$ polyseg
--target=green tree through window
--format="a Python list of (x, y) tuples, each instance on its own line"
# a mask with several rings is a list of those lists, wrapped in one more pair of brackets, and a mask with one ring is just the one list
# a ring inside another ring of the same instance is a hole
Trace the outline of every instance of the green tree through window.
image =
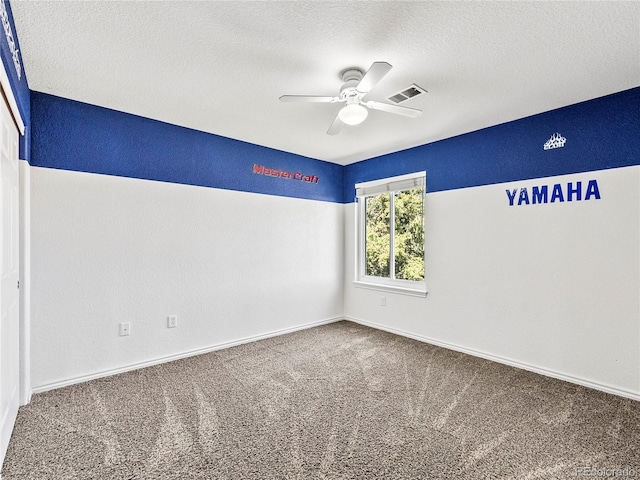
[[(423, 208), (424, 188), (414, 188), (396, 192), (379, 194), (365, 197), (365, 274), (369, 276), (414, 281), (424, 281), (424, 212)], [(393, 237), (390, 236), (393, 229)], [(393, 276), (389, 273), (393, 270)]]
[(395, 265), (395, 278), (407, 280), (419, 281), (424, 280), (424, 223), (423, 202), (424, 192), (423, 188), (418, 188), (395, 193), (395, 237), (394, 241)]
[(378, 277), (389, 277), (390, 273), (390, 194), (381, 194), (376, 196), (366, 197), (365, 213), (366, 217), (365, 225), (366, 233), (365, 243), (366, 261), (366, 275)]

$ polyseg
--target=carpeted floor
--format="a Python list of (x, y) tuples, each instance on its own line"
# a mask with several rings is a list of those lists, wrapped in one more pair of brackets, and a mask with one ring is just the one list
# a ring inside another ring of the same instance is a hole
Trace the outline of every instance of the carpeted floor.
[(524, 479), (611, 478), (640, 477), (640, 403), (346, 322), (341, 322), (36, 395), (29, 406), (21, 408), (3, 470), (3, 480), (34, 479), (181, 479)]

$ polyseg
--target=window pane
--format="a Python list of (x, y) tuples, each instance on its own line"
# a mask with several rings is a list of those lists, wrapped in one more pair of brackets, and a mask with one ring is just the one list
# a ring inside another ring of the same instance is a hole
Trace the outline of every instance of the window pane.
[(395, 230), (394, 234), (395, 256), (395, 278), (400, 279), (418, 281), (424, 280), (424, 231), (423, 188), (416, 188), (395, 193), (394, 201), (395, 205), (394, 212)]
[(379, 277), (390, 277), (390, 195), (386, 193), (373, 196), (365, 197), (365, 271), (366, 275)]

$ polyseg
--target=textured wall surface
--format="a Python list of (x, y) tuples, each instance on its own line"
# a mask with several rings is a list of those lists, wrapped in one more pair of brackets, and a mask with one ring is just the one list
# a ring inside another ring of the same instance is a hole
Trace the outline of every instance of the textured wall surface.
[[(343, 212), (340, 204), (108, 176), (32, 167), (32, 382), (34, 388), (221, 344), (342, 316)], [(118, 337), (118, 322), (131, 322), (131, 336)], [(178, 328), (167, 329), (166, 316), (178, 314)]]
[[(355, 206), (345, 207), (345, 316), (358, 320), (528, 368), (640, 398), (640, 261), (638, 164), (640, 160), (640, 88), (634, 89), (345, 167), (344, 202), (353, 201), (354, 183), (421, 170), (427, 171), (426, 230), (426, 275), (428, 294), (426, 300), (387, 294), (386, 307), (381, 307), (380, 292), (353, 288)], [(563, 147), (547, 150), (543, 146), (556, 132), (566, 140)]]
[[(419, 298), (353, 287), (355, 203), (345, 206), (345, 316), (356, 320), (516, 365), (548, 373), (581, 383), (640, 398), (640, 306), (639, 302), (640, 242), (640, 166), (431, 193), (426, 195), (426, 264), (427, 298)], [(548, 186), (548, 202), (532, 204), (531, 191)], [(582, 188), (582, 199), (578, 202), (576, 192), (568, 202), (567, 187), (575, 189), (579, 181)], [(550, 201), (554, 185), (561, 185), (564, 201)], [(596, 180), (600, 199), (593, 195), (586, 199), (589, 182)], [(524, 188), (531, 203), (518, 202)], [(512, 196), (516, 189), (516, 198), (511, 206), (507, 190)], [(386, 296), (386, 306), (381, 306), (380, 296)]]
[[(431, 192), (520, 180), (634, 165), (640, 163), (640, 87), (626, 91), (492, 127), (456, 137), (360, 162), (345, 167), (344, 202), (353, 202), (356, 183), (419, 171), (427, 171), (427, 190)], [(544, 145), (554, 133), (559, 133), (567, 140), (563, 148), (544, 150)]]
[[(35, 120), (32, 131), (33, 143), (31, 164), (37, 166), (121, 176), (284, 196), (335, 202), (340, 202), (342, 194), (342, 167), (337, 165), (169, 124), (54, 96), (32, 92), (32, 115)], [(291, 173), (291, 178), (253, 173), (255, 164), (269, 169)], [(318, 181), (304, 181), (304, 177), (316, 177)]]

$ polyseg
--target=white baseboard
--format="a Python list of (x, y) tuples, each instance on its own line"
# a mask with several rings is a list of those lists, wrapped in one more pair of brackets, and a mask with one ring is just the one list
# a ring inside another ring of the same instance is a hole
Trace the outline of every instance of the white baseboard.
[(37, 386), (32, 389), (32, 393), (35, 394), (88, 381), (160, 364), (256, 341), (344, 320), (352, 322), (412, 339), (511, 366), (543, 375), (634, 400), (640, 401), (640, 393), (622, 389), (572, 376), (544, 368), (495, 355), (408, 332), (350, 316), (342, 316), (322, 320), (258, 335), (248, 337), (203, 348), (157, 358), (146, 361), (46, 384)]
[(339, 316), (284, 329), (222, 343), (202, 348), (171, 355), (160, 357), (137, 363), (67, 379), (33, 387), (31, 392), (35, 394), (89, 381), (156, 365), (190, 357), (207, 353), (265, 339), (290, 333), (344, 320), (344, 317)]
[(499, 356), (441, 341), (420, 335), (414, 334), (368, 321), (348, 316), (343, 319), (349, 321), (376, 329), (385, 331), (426, 343), (467, 354), (532, 372), (569, 382), (615, 395), (640, 401), (640, 393), (634, 392), (576, 377), (559, 372)]

